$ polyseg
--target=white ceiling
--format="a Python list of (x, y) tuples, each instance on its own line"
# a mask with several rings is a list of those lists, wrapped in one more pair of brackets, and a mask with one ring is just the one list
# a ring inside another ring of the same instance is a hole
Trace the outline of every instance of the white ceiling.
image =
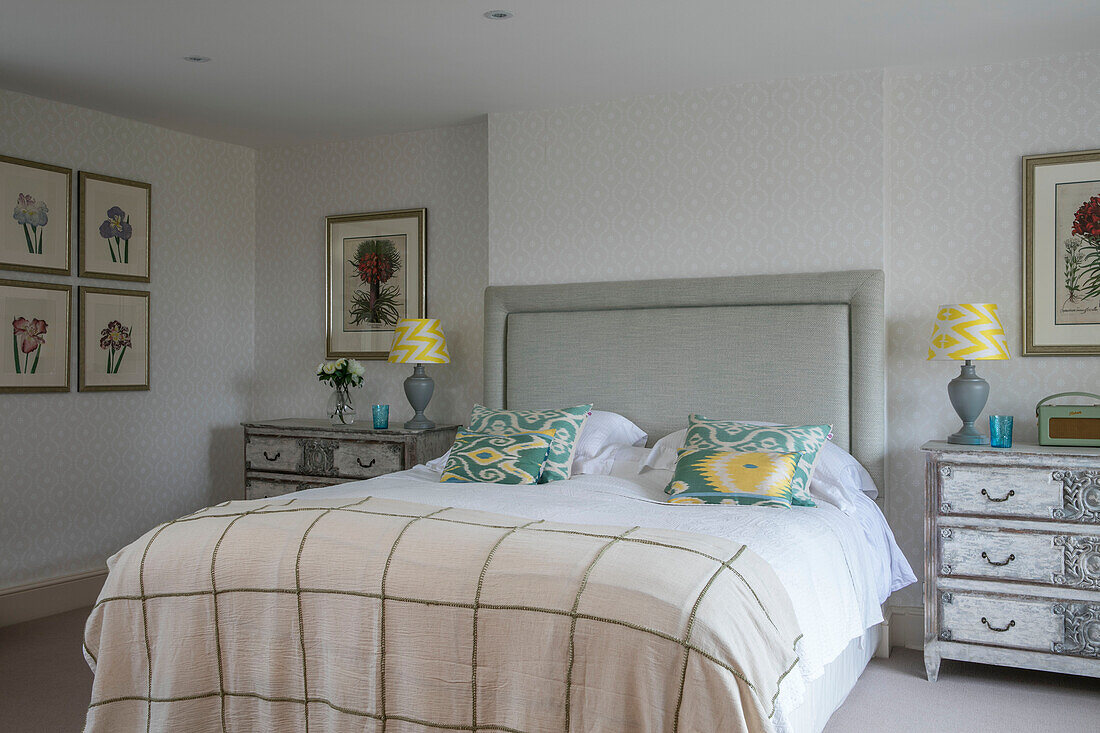
[[(467, 121), (489, 112), (571, 105), (657, 92), (725, 85), (747, 80), (896, 66), (958, 66), (1100, 48), (1100, 0), (550, 0), (3, 0), (0, 10), (0, 86), (216, 138), (260, 147), (420, 129)], [(486, 21), (484, 11), (503, 8), (516, 13), (509, 21)], [(213, 57), (207, 64), (187, 63), (180, 58), (191, 53)]]

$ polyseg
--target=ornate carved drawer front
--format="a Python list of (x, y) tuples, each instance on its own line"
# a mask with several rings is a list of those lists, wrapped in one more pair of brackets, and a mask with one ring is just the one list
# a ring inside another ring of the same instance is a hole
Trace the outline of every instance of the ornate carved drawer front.
[(254, 477), (249, 476), (246, 480), (246, 499), (255, 499), (276, 497), (302, 490), (331, 485), (336, 481), (328, 481), (321, 479), (311, 479), (307, 477), (288, 477), (286, 480)]
[(1000, 531), (952, 527), (941, 527), (939, 531), (940, 555), (939, 575), (985, 577), (1001, 580), (1015, 580), (1100, 591), (1100, 535), (1058, 534), (1039, 532)]
[(1055, 602), (1017, 598), (990, 597), (961, 592), (943, 591), (940, 595), (940, 621), (939, 638), (946, 641), (969, 642), (1005, 647), (1051, 652), (1053, 645), (1063, 642), (1063, 618), (1054, 612)]
[(298, 440), (294, 438), (275, 437), (259, 435), (250, 435), (245, 446), (246, 470), (252, 470), (282, 472), (294, 472), (298, 470), (302, 455), (301, 447)]
[(943, 515), (969, 514), (974, 515), (1032, 518), (1100, 524), (1100, 471), (1080, 470), (1060, 470), (1020, 466), (1002, 466), (946, 464), (939, 467), (940, 494), (939, 512)]
[(979, 643), (993, 646), (1024, 649), (1100, 659), (1100, 603), (984, 596), (967, 592), (940, 592), (940, 620), (939, 639), (946, 641)]
[(404, 445), (399, 443), (379, 442), (347, 442), (338, 444), (333, 457), (334, 469), (339, 476), (359, 478), (369, 478), (404, 469)]
[(1055, 584), (1054, 578), (1063, 573), (1063, 548), (1055, 545), (1055, 535), (1039, 533), (1012, 532), (950, 527), (942, 527), (939, 532), (940, 552), (940, 574), (946, 576), (970, 576)]

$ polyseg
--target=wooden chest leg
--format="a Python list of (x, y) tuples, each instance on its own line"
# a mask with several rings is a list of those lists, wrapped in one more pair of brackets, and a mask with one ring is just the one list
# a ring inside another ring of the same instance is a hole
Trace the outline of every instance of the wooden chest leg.
[(936, 652), (926, 648), (924, 653), (925, 661), (926, 675), (928, 682), (934, 682), (937, 680), (941, 659), (940, 655)]

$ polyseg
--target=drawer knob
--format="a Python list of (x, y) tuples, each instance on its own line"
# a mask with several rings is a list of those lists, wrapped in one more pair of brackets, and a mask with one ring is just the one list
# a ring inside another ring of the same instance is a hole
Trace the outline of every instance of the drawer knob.
[(1015, 620), (1010, 620), (1008, 624), (1002, 627), (996, 627), (990, 624), (986, 617), (982, 617), (981, 622), (990, 630), (998, 633), (1007, 631), (1011, 628), (1015, 626)]
[(367, 464), (364, 464), (359, 457), (356, 457), (356, 463), (362, 468), (369, 468), (374, 466), (376, 462), (376, 458), (372, 458)]
[(264, 458), (270, 462), (273, 462), (279, 459), (281, 452), (277, 451), (274, 456), (270, 456), (266, 450), (263, 453)]
[(999, 566), (1005, 566), (1016, 559), (1014, 554), (1010, 554), (1004, 561), (992, 561), (984, 550), (981, 554), (982, 558), (986, 560), (990, 565)]
[(1014, 490), (1009, 490), (1005, 496), (1000, 498), (996, 498), (987, 493), (986, 489), (983, 488), (980, 493), (984, 496), (990, 501), (995, 502), (1002, 502), (1006, 501), (1010, 498), (1015, 495)]

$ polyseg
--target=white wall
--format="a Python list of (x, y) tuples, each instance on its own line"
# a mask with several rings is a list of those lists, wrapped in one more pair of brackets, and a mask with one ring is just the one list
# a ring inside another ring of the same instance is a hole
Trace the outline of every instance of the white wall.
[[(438, 388), (428, 413), (437, 420), (462, 420), (481, 395), (482, 291), (486, 283), (502, 284), (870, 268), (887, 272), (889, 461), (888, 516), (914, 566), (920, 565), (923, 476), (919, 444), (953, 431), (956, 420), (944, 393), (951, 366), (923, 361), (924, 341), (937, 304), (961, 298), (999, 302), (1014, 354), (1019, 352), (1020, 155), (1100, 147), (1100, 53), (935, 72), (875, 71), (747, 84), (555, 110), (490, 115), (487, 123), (346, 142), (254, 152), (17, 94), (0, 92), (0, 153), (152, 181), (154, 198), (153, 389), (148, 393), (3, 396), (0, 406), (0, 587), (87, 569), (155, 523), (241, 491), (240, 419), (321, 415), (328, 392), (312, 375), (324, 352), (322, 301), (324, 217), (329, 214), (427, 206), (429, 314), (443, 319), (454, 361), (432, 370)], [(1097, 386), (1100, 359), (1035, 357), (981, 367), (993, 386), (988, 411), (1016, 414), (1019, 439), (1034, 438), (1033, 403), (1050, 392)], [(358, 403), (389, 402), (396, 422), (410, 412), (400, 386), (408, 369), (374, 361)], [(76, 278), (3, 274), (18, 279), (77, 283)], [(895, 601), (918, 605), (916, 585)]]
[[(923, 361), (931, 320), (939, 303), (971, 300), (999, 302), (1013, 352), (1019, 354), (1020, 276), (1020, 155), (1100, 147), (1100, 52), (1049, 59), (935, 72), (865, 72), (757, 83), (556, 110), (489, 115), (490, 283), (502, 284), (873, 268), (887, 272), (888, 346), (888, 516), (902, 547), (919, 573), (922, 553), (923, 467), (920, 444), (953, 432), (958, 421), (944, 394), (952, 367)], [(980, 368), (993, 385), (988, 411), (1016, 415), (1019, 439), (1034, 439), (1033, 404), (1047, 394), (1068, 389), (1096, 389), (1100, 368), (1097, 358), (1026, 358)], [(897, 595), (896, 604), (920, 604), (919, 584)]]
[[(428, 368), (437, 386), (426, 414), (437, 422), (463, 422), (482, 393), (482, 293), (487, 277), (487, 127), (484, 123), (359, 140), (260, 151), (258, 161), (256, 272), (256, 367), (252, 390), (254, 418), (323, 417), (330, 390), (316, 380), (315, 368), (325, 355), (323, 300), (325, 219), (326, 215), (422, 207), (427, 207), (427, 308), (430, 316), (442, 319), (452, 363)], [(391, 424), (401, 424), (413, 415), (401, 384), (412, 371), (408, 366), (369, 361), (364, 386), (352, 393), (361, 419), (370, 420), (370, 404), (389, 403)]]
[[(243, 479), (239, 422), (247, 413), (253, 357), (253, 313), (255, 221), (255, 152), (84, 109), (0, 90), (0, 153), (69, 167), (84, 170), (152, 183), (152, 283), (146, 284), (0, 271), (0, 278), (73, 284), (76, 318), (76, 285), (140, 289), (151, 291), (151, 371), (149, 392), (76, 393), (76, 329), (71, 332), (73, 391), (65, 394), (0, 394), (0, 588), (103, 567), (104, 558), (160, 522), (237, 494)], [(10, 216), (10, 204), (4, 201), (0, 216)], [(76, 218), (73, 214), (74, 272)]]
[(882, 72), (745, 84), (718, 89), (637, 98), (582, 107), (489, 115), (490, 239), (489, 278), (492, 284), (538, 283), (750, 273), (808, 271), (880, 267), (883, 257)]
[[(946, 383), (958, 373), (957, 365), (925, 361), (930, 324), (937, 304), (964, 301), (997, 303), (1014, 358), (1006, 362), (983, 362), (978, 370), (992, 385), (986, 414), (1014, 414), (1014, 440), (1036, 441), (1035, 403), (1049, 394), (1070, 390), (1100, 391), (1100, 357), (1019, 357), (1021, 344), (1022, 214), (1021, 155), (1100, 148), (1100, 52), (1070, 56), (932, 73), (888, 74), (886, 79), (887, 205), (888, 384), (890, 515), (894, 529), (911, 560), (918, 560), (922, 551), (923, 458), (918, 449), (924, 441), (954, 432), (959, 422), (946, 397)], [(919, 590), (914, 586), (903, 595), (905, 602), (919, 605)]]

